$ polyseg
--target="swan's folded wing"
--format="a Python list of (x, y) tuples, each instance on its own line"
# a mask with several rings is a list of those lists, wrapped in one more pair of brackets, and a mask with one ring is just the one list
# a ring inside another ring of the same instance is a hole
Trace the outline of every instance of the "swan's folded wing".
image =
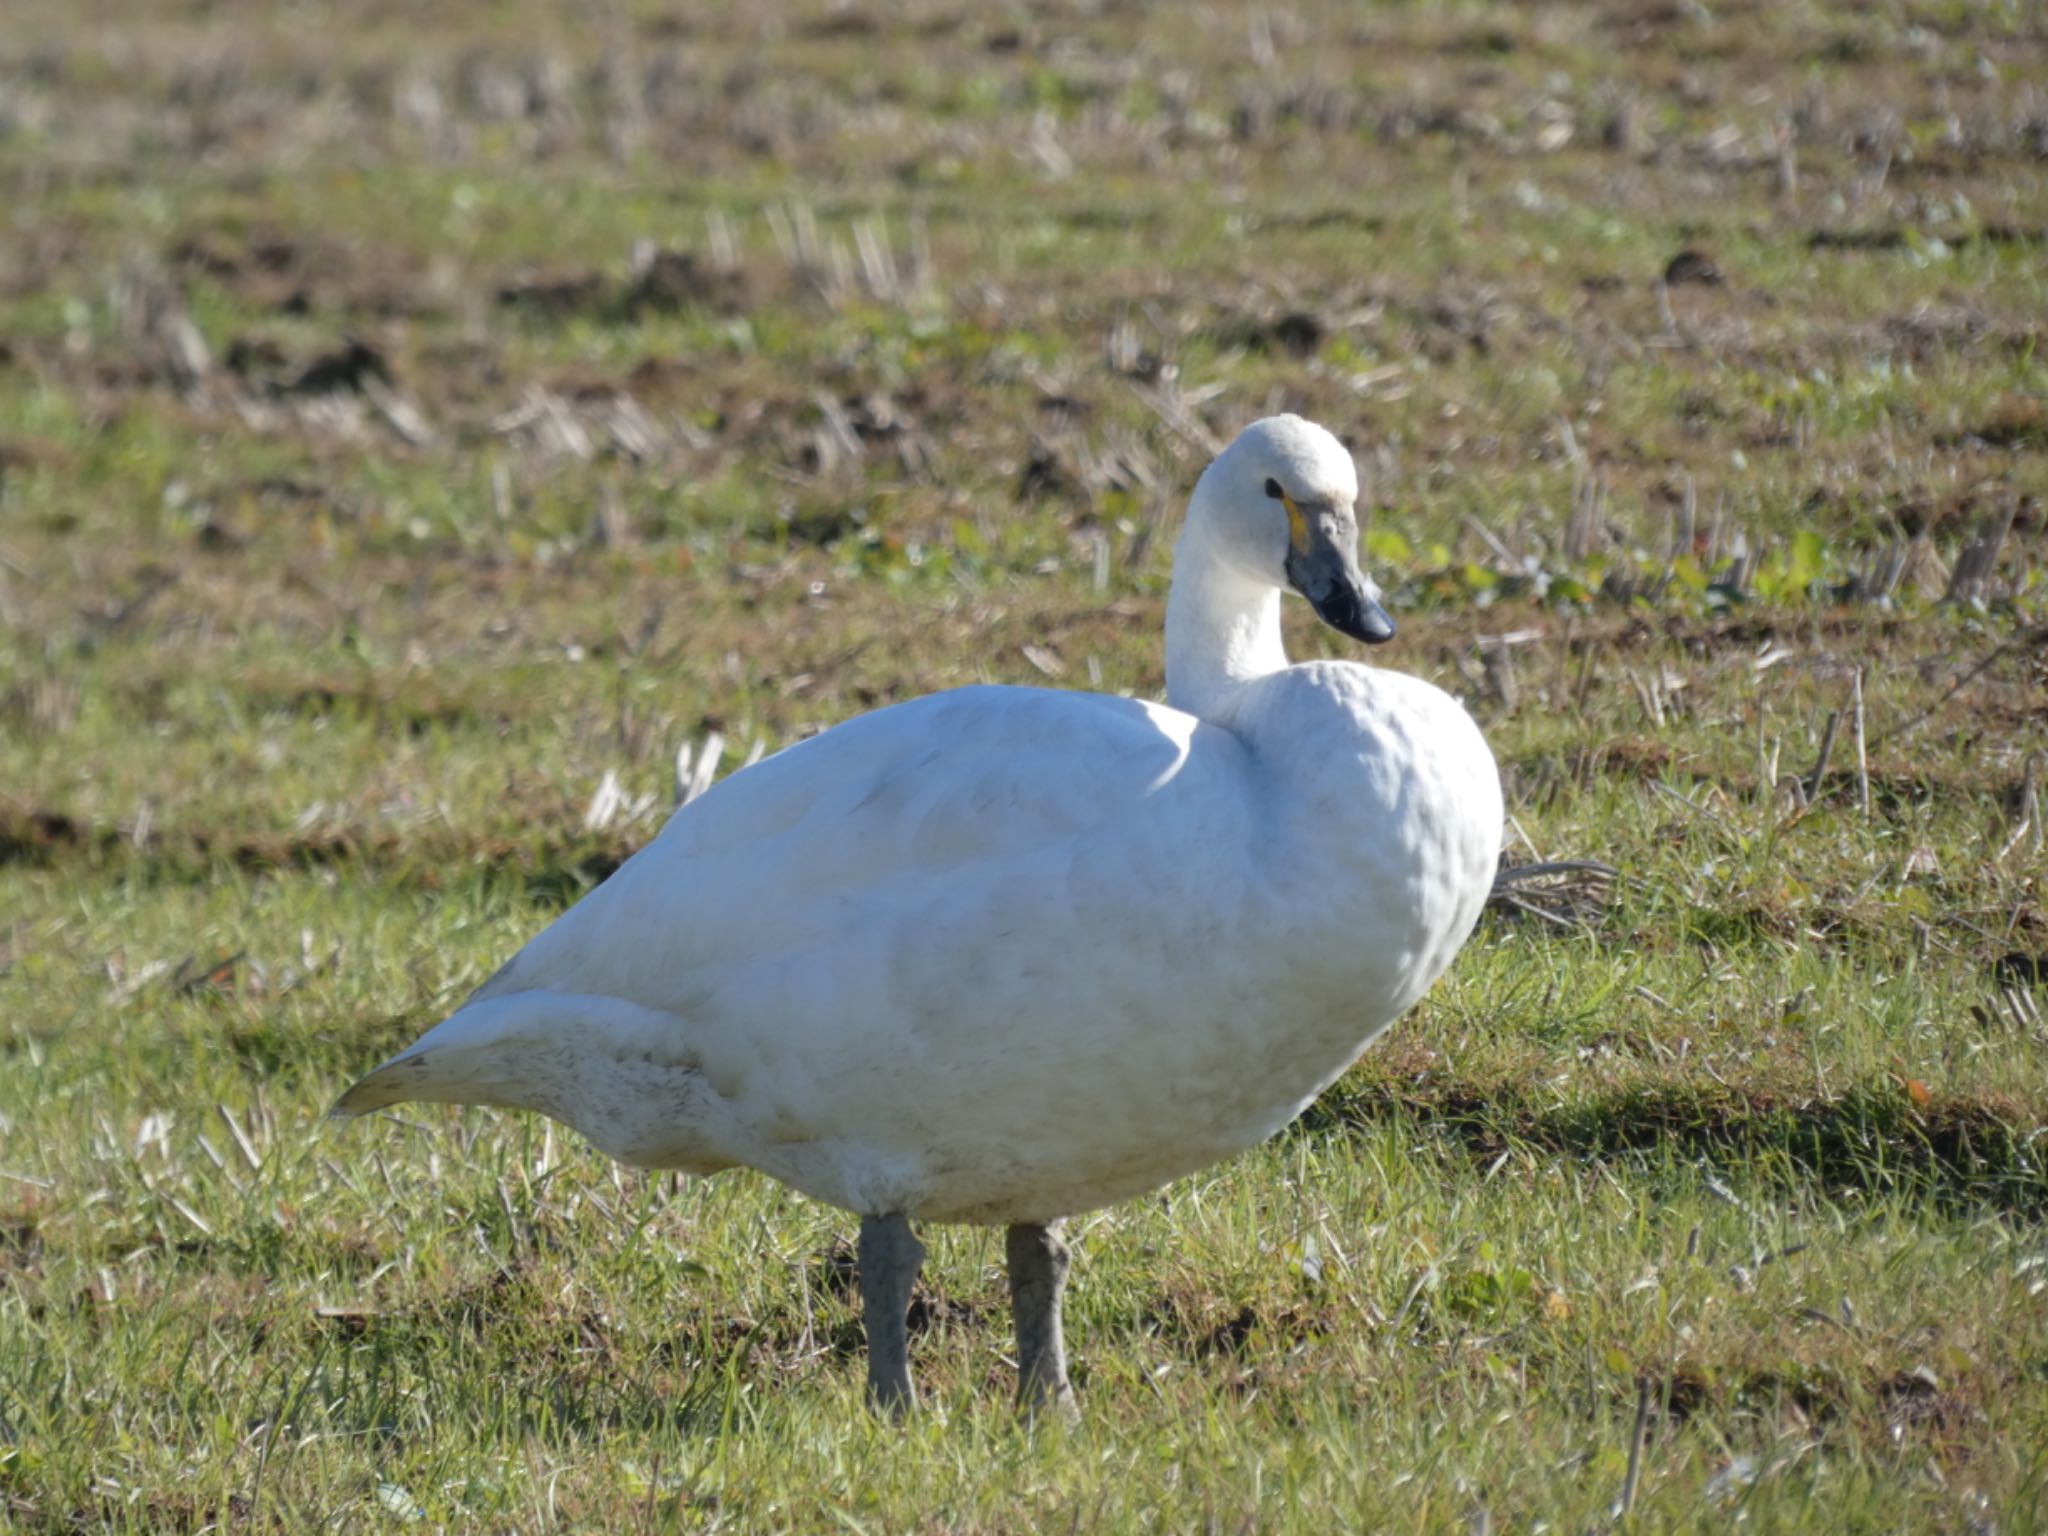
[(998, 878), (1001, 864), (1125, 825), (1148, 799), (1185, 784), (1197, 732), (1220, 741), (1199, 755), (1198, 775), (1217, 771), (1236, 748), (1219, 730), (1164, 707), (1102, 695), (977, 686), (925, 697), (857, 718), (725, 780), (675, 815), (655, 840), (529, 945), (470, 999), (474, 1002), (536, 988), (612, 995), (688, 1017), (707, 977), (820, 943), (838, 948), (869, 911), (887, 909), (908, 888)]

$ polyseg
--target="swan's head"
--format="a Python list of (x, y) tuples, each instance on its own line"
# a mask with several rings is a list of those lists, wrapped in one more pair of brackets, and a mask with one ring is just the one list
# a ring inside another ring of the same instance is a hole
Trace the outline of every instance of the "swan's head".
[(1189, 520), (1240, 575), (1269, 586), (1290, 588), (1304, 597), (1323, 621), (1351, 638), (1374, 644), (1393, 638), (1396, 629), (1380, 603), (1380, 592), (1358, 566), (1357, 472), (1348, 450), (1327, 430), (1290, 413), (1252, 422), (1213, 462), (1198, 482)]

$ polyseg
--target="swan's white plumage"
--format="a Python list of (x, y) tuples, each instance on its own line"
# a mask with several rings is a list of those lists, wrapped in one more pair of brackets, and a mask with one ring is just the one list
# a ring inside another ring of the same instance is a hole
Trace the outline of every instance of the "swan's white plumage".
[(1442, 972), (1477, 920), (1498, 854), (1502, 804), (1491, 755), (1461, 706), (1423, 681), (1343, 661), (1286, 666), (1278, 648), (1277, 573), (1289, 534), (1256, 488), (1278, 465), (1306, 495), (1351, 504), (1350, 459), (1321, 428), (1279, 417), (1253, 427), (1202, 479), (1177, 559), (1168, 664), (1174, 707), (1080, 693), (984, 686), (937, 694), (862, 716), (735, 775), (680, 811), (650, 845), (532, 942), (448, 1020), (346, 1094), (342, 1114), (418, 1098), (532, 1107), (567, 1122), (625, 1162), (703, 1171), (750, 1165), (850, 1211), (984, 1222), (1039, 1222), (1135, 1194), (1256, 1142), (1286, 1122)]

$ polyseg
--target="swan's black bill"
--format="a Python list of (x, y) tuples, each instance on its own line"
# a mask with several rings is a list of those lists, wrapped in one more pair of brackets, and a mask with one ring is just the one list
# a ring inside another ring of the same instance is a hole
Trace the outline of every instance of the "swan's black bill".
[(1373, 645), (1393, 639), (1397, 628), (1379, 602), (1376, 591), (1359, 568), (1351, 540), (1356, 534), (1348, 529), (1346, 538), (1319, 517), (1308, 525), (1308, 548), (1290, 548), (1284, 568), (1289, 582), (1309, 603), (1322, 621), (1352, 639)]
[(1369, 645), (1383, 643), (1396, 637), (1396, 626), (1380, 604), (1362, 590), (1334, 586), (1320, 599), (1310, 597), (1311, 605), (1322, 620), (1340, 633)]

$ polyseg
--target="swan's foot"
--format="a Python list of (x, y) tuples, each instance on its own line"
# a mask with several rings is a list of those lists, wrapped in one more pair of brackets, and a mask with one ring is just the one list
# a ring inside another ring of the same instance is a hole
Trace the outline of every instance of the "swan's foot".
[(1016, 1224), (1007, 1228), (1006, 1249), (1018, 1346), (1019, 1372), (1018, 1404), (1032, 1417), (1045, 1409), (1069, 1419), (1078, 1413), (1067, 1375), (1062, 1328), (1062, 1298), (1069, 1267), (1069, 1253), (1061, 1238), (1059, 1220), (1040, 1225)]
[(915, 1405), (915, 1393), (909, 1368), (907, 1315), (915, 1282), (927, 1252), (902, 1214), (862, 1217), (858, 1245), (858, 1257), (868, 1355), (867, 1396), (874, 1410), (900, 1421)]

